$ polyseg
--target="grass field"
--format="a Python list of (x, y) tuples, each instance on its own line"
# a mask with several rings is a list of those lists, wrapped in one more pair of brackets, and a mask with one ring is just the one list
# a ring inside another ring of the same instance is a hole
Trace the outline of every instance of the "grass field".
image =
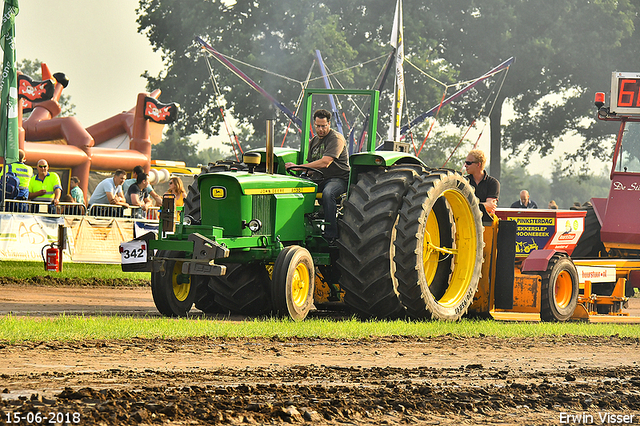
[[(45, 272), (43, 262), (4, 261), (0, 261), (0, 277), (5, 277), (19, 280), (21, 279), (26, 280), (41, 276), (48, 275), (62, 280), (77, 281), (90, 281), (94, 284), (106, 279), (105, 284), (110, 285), (142, 285), (146, 283), (150, 280), (150, 273), (142, 273), (122, 272), (120, 264), (94, 264), (72, 263), (63, 263), (63, 272)], [(57, 281), (53, 284), (59, 284)]]
[(196, 318), (186, 319), (150, 318), (137, 318), (110, 316), (62, 316), (51, 318), (16, 317), (11, 315), (0, 318), (0, 341), (11, 343), (23, 341), (66, 341), (110, 339), (153, 338), (173, 339), (190, 337), (279, 338), (283, 339), (292, 338), (361, 339), (380, 337), (428, 337), (448, 335), (464, 337), (474, 337), (493, 336), (501, 338), (543, 337), (572, 335), (585, 337), (585, 342), (592, 336), (611, 336), (629, 338), (640, 338), (640, 327), (626, 324), (595, 324), (568, 322), (564, 323), (508, 323), (489, 320), (465, 320), (458, 322), (373, 321), (313, 319), (300, 322), (270, 318), (236, 321)]
[[(564, 323), (509, 323), (490, 320), (466, 320), (455, 322), (376, 321), (313, 319), (298, 323), (292, 321), (269, 318), (233, 321), (195, 317), (190, 319), (148, 318), (113, 316), (63, 316), (43, 318), (7, 316), (0, 317), (0, 341), (11, 343), (23, 341), (34, 341), (150, 338), (225, 337), (249, 338), (254, 337), (356, 339), (391, 336), (422, 337), (449, 335), (464, 337), (494, 336), (502, 338), (575, 335), (584, 336), (615, 336), (640, 339), (640, 326), (625, 324), (594, 324), (570, 322)], [(87, 285), (148, 285), (150, 273), (123, 273), (119, 265), (83, 264), (66, 263), (62, 273), (46, 273), (41, 262), (22, 262), (0, 261), (0, 277), (27, 280), (32, 280), (45, 275), (56, 277), (65, 282)]]

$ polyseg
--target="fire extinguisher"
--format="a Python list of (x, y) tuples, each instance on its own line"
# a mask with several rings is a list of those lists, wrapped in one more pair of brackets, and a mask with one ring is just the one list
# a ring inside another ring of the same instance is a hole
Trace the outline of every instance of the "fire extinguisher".
[[(48, 247), (43, 255), (45, 271), (52, 272), (60, 272), (60, 251), (56, 246), (55, 248), (56, 243), (54, 242), (48, 245)], [(46, 244), (43, 248), (43, 252), (46, 247)]]

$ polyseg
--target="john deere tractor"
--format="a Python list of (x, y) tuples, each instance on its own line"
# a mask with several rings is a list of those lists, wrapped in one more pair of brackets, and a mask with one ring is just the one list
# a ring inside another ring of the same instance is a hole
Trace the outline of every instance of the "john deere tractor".
[[(121, 246), (123, 271), (152, 271), (152, 293), (157, 309), (166, 316), (186, 316), (193, 306), (207, 313), (272, 314), (302, 321), (313, 308), (343, 303), (361, 317), (396, 318), (408, 316), (414, 318), (458, 319), (467, 311), (477, 289), (482, 261), (482, 231), (481, 214), (472, 188), (458, 172), (446, 169), (430, 169), (398, 142), (385, 142), (396, 150), (376, 150), (379, 92), (371, 90), (307, 89), (303, 101), (303, 120), (300, 149), (273, 148), (273, 125), (268, 125), (267, 148), (246, 153), (242, 164), (218, 163), (203, 170), (191, 186), (184, 210), (177, 216), (171, 198), (164, 199), (158, 236), (146, 234)], [(367, 136), (362, 151), (350, 156), (351, 171), (348, 192), (341, 198), (339, 212), (339, 237), (334, 247), (321, 237), (325, 221), (318, 201), (317, 184), (303, 175), (295, 176), (286, 170), (285, 162), (304, 163), (308, 152), (313, 109), (313, 97), (330, 95), (364, 98), (369, 103)]]

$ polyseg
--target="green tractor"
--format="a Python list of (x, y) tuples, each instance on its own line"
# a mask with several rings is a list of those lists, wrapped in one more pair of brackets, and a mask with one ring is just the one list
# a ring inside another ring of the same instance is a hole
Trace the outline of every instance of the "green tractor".
[[(149, 233), (121, 245), (122, 267), (124, 271), (150, 271), (153, 297), (157, 309), (166, 316), (186, 316), (193, 306), (207, 313), (233, 313), (247, 315), (275, 315), (302, 321), (314, 307), (345, 305), (362, 318), (427, 318), (457, 320), (465, 313), (473, 300), (479, 282), (483, 248), (481, 215), (473, 189), (461, 174), (449, 169), (430, 169), (398, 142), (387, 142), (394, 150), (376, 150), (379, 92), (374, 90), (306, 89), (303, 101), (303, 121), (300, 149), (273, 148), (273, 128), (268, 124), (266, 148), (245, 153), (242, 164), (216, 163), (203, 170), (190, 187), (183, 211), (175, 221), (173, 201), (166, 197), (162, 207), (158, 237)], [(350, 156), (351, 171), (348, 190), (339, 204), (339, 237), (335, 245), (329, 245), (322, 236), (324, 221), (317, 198), (317, 184), (303, 176), (295, 176), (284, 167), (287, 162), (303, 164), (307, 156), (314, 96), (334, 95), (369, 98), (369, 116), (366, 143), (363, 151)]]

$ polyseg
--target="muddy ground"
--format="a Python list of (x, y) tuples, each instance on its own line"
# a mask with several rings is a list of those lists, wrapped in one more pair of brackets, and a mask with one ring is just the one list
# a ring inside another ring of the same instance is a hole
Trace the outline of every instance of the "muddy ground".
[[(640, 424), (640, 339), (612, 337), (590, 338), (571, 336), (507, 339), (491, 337), (467, 338), (441, 336), (430, 338), (380, 338), (361, 340), (297, 339), (229, 339), (195, 338), (175, 340), (137, 339), (123, 341), (33, 342), (16, 344), (0, 343), (0, 422), (11, 424), (21, 416), (20, 424), (49, 424), (50, 419), (85, 425), (158, 424), (284, 424), (378, 425), (382, 424), (467, 425)], [(157, 316), (148, 287), (118, 288), (16, 286), (0, 284), (0, 315), (52, 316), (62, 312), (82, 314), (124, 314), (143, 317)], [(633, 312), (640, 312), (640, 299), (632, 299)]]

